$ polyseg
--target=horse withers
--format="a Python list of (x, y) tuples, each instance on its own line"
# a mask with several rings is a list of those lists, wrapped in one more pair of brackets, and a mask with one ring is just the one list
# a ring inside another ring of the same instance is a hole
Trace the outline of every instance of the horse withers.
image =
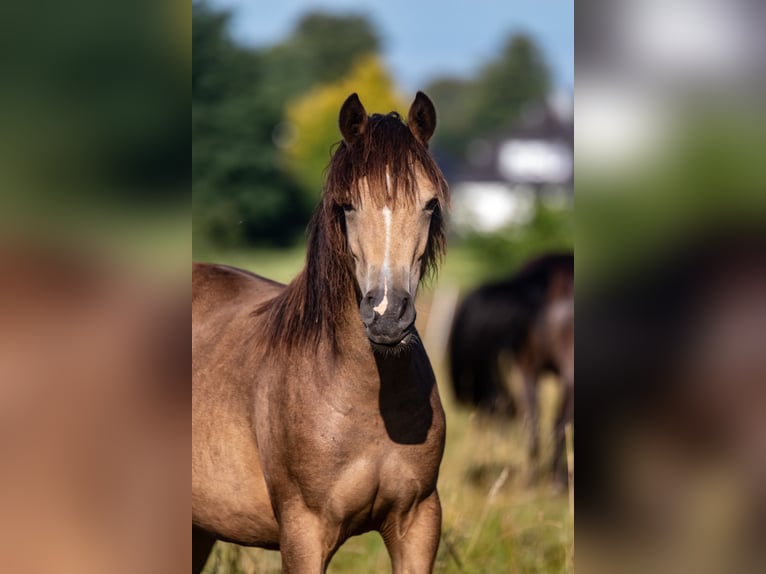
[(331, 160), (321, 201), (309, 225), (308, 250), (304, 270), (286, 286), (242, 270), (221, 265), (195, 264), (193, 271), (193, 408), (192, 509), (196, 567), (201, 568), (215, 539), (280, 550), (284, 572), (323, 572), (340, 545), (349, 537), (373, 530), (380, 531), (391, 557), (393, 572), (431, 572), (440, 538), (441, 510), (436, 484), (445, 438), (445, 420), (432, 368), (416, 330), (414, 300), (420, 279), (435, 270), (445, 248), (442, 214), (448, 203), (447, 184), (427, 148), (437, 120), (432, 102), (419, 91), (409, 111), (406, 125), (396, 113), (368, 115), (355, 93), (348, 98), (340, 109), (339, 126), (343, 138)]

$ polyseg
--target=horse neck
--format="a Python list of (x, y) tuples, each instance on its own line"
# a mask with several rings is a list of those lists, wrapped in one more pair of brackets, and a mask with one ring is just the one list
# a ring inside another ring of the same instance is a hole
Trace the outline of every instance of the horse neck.
[(344, 261), (342, 252), (333, 242), (337, 242), (328, 231), (328, 224), (320, 208), (312, 219), (309, 229), (309, 240), (305, 266), (299, 274), (278, 297), (266, 303), (257, 313), (265, 311), (267, 315), (266, 326), (268, 334), (265, 339), (269, 344), (270, 350), (278, 355), (285, 353), (315, 353), (329, 343), (333, 349), (337, 348), (341, 336), (339, 332), (348, 321), (352, 309), (357, 308), (359, 297), (356, 282), (348, 262)]

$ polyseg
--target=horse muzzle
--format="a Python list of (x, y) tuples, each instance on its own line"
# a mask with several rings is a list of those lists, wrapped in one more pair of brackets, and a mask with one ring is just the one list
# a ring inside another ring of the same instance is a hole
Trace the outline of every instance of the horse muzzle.
[(374, 343), (389, 346), (394, 346), (400, 343), (414, 328), (416, 313), (412, 297), (408, 292), (400, 289), (391, 289), (375, 288), (365, 294), (360, 304), (360, 314), (365, 327), (368, 338)]

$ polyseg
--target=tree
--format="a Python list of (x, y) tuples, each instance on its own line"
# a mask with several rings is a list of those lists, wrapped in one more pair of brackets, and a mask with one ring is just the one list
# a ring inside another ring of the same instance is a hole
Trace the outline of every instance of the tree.
[(474, 127), (477, 133), (488, 133), (500, 126), (505, 127), (518, 118), (525, 104), (543, 101), (547, 97), (550, 86), (550, 76), (546, 65), (533, 39), (525, 35), (515, 35), (509, 39), (501, 57), (497, 60), (488, 64), (480, 73), (475, 87), (474, 108), (472, 115)]
[(509, 38), (500, 56), (483, 67), (474, 79), (441, 78), (433, 82), (428, 88), (438, 105), (440, 125), (433, 143), (438, 150), (453, 156), (464, 157), (466, 145), (476, 138), (489, 136), (500, 129), (506, 128), (516, 121), (527, 103), (540, 102), (547, 97), (550, 86), (550, 74), (542, 56), (533, 39), (523, 34), (516, 34)]
[(288, 104), (286, 118), (291, 134), (284, 148), (284, 162), (290, 172), (300, 184), (306, 201), (315, 204), (322, 186), (324, 171), (329, 162), (333, 145), (341, 140), (337, 125), (338, 113), (341, 105), (351, 93), (357, 92), (368, 113), (398, 111), (406, 117), (406, 109), (396, 92), (393, 81), (377, 56), (371, 54), (358, 59), (346, 76), (335, 82), (318, 86)]
[(246, 242), (289, 243), (303, 226), (307, 215), (299, 198), (297, 186), (279, 166), (277, 151), (272, 142), (273, 127), (280, 122), (282, 113), (281, 102), (260, 97), (259, 88), (266, 80), (262, 54), (242, 48), (233, 43), (226, 30), (228, 15), (210, 12), (204, 4), (194, 3), (193, 11), (192, 138), (192, 183), (195, 241), (228, 248)]
[(434, 152), (448, 175), (449, 167), (461, 156), (472, 131), (471, 120), (473, 105), (470, 92), (473, 87), (473, 82), (465, 79), (447, 77), (434, 80), (426, 89), (428, 94), (436, 104), (438, 115), (438, 126), (433, 139)]
[[(285, 102), (298, 98), (318, 83), (334, 82), (345, 76), (356, 58), (378, 50), (378, 40), (369, 23), (361, 16), (338, 16), (313, 13), (303, 18), (292, 35), (272, 48), (255, 50), (238, 45), (230, 37), (227, 30), (229, 14), (211, 10), (205, 2), (193, 2), (192, 136), (194, 235), (196, 246), (232, 247), (247, 244), (288, 244), (301, 235), (315, 201), (315, 194), (302, 193), (277, 146), (285, 141)], [(324, 161), (309, 164), (319, 179), (326, 162), (326, 155)], [(336, 125), (333, 117), (326, 130)]]
[(284, 102), (299, 96), (316, 85), (334, 82), (346, 75), (356, 60), (363, 55), (379, 52), (380, 45), (379, 39), (368, 21), (360, 15), (334, 15), (311, 11), (302, 18), (289, 38), (264, 52), (264, 62), (267, 68), (268, 81), (263, 87), (269, 97), (277, 98)]

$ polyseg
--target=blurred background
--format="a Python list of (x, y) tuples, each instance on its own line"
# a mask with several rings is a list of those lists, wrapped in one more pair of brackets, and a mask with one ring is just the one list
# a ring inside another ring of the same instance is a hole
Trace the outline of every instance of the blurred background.
[(472, 260), (466, 283), (509, 272), (528, 256), (542, 249), (571, 247), (573, 241), (572, 210), (573, 156), (572, 109), (573, 69), (572, 4), (564, 2), (518, 2), (512, 7), (494, 1), (443, 7), (435, 3), (381, 5), (373, 2), (293, 2), (260, 8), (245, 2), (213, 0), (193, 4), (192, 159), (195, 257), (206, 259), (234, 250), (254, 252), (270, 247), (302, 249), (305, 226), (321, 192), (324, 169), (338, 140), (337, 113), (346, 96), (356, 90), (369, 112), (399, 111), (404, 116), (417, 90), (428, 92), (438, 108), (438, 128), (431, 147), (451, 185), (454, 203), (453, 245), (465, 247), (464, 258)]
[[(287, 282), (302, 265), (304, 224), (320, 193), (322, 172), (336, 140), (336, 110), (350, 91), (358, 91), (370, 111), (405, 110), (419, 88), (430, 94), (440, 115), (433, 148), (454, 192), (450, 245), (440, 276), (420, 297), (419, 324), (435, 366), (449, 418), (448, 441), (440, 482), (446, 517), (437, 567), (441, 572), (567, 572), (574, 568), (570, 500), (544, 480), (527, 483), (526, 431), (519, 421), (488, 421), (453, 403), (443, 357), (451, 314), (470, 288), (507, 275), (532, 256), (577, 245), (579, 472), (577, 493), (578, 559), (585, 572), (763, 572), (766, 533), (764, 228), (766, 188), (766, 50), (764, 4), (758, 0), (580, 1), (577, 8), (577, 227), (572, 221), (573, 2), (370, 3), (110, 2), (4, 2), (0, 11), (0, 254), (0, 508), (0, 549), (4, 570), (60, 572), (188, 572), (188, 454), (188, 348), (178, 345), (188, 337), (188, 258), (229, 262)], [(334, 572), (378, 572), (388, 565), (382, 545), (374, 536), (351, 540), (333, 561)], [(210, 571), (279, 571), (278, 554), (221, 547)], [(542, 429), (549, 429), (558, 395), (556, 382), (544, 379)], [(185, 90), (192, 71), (192, 159), (189, 165)], [(192, 173), (193, 245), (187, 190)]]
[(189, 30), (184, 22), (192, 8), (161, 3), (152, 14), (147, 3), (118, 2), (108, 9), (90, 0), (75, 0), (65, 6), (43, 1), (35, 5), (11, 2), (3, 9), (0, 26), (5, 42), (2, 57), (3, 79), (0, 89), (0, 226), (1, 237), (67, 243), (82, 249), (102, 249), (108, 258), (117, 253), (138, 261), (157, 263), (156, 269), (168, 270), (187, 252), (191, 226), (187, 196), (191, 159), (187, 156), (189, 129), (185, 112), (178, 107), (186, 95), (186, 80), (190, 67)]
[(766, 233), (766, 122), (766, 47), (764, 2), (747, 0), (591, 1), (578, 2), (576, 24), (577, 116), (577, 393), (579, 476), (577, 495), (578, 566), (588, 572), (764, 572), (766, 540), (766, 364), (764, 358), (766, 327)]
[(91, 0), (12, 2), (0, 6), (0, 365), (0, 551), (2, 571), (76, 573), (188, 572), (190, 560), (188, 519), (189, 485), (189, 275), (190, 243), (188, 81), (191, 65), (191, 6), (185, 3), (116, 0), (107, 4)]
[[(568, 493), (556, 491), (545, 472), (538, 481), (529, 480), (531, 464), (527, 457), (527, 431), (520, 420), (484, 418), (453, 401), (446, 360), (449, 331), (457, 306), (469, 291), (487, 281), (506, 278), (531, 258), (550, 251), (571, 251), (574, 243), (573, 155), (573, 2), (558, 0), (506, 2), (358, 2), (343, 0), (254, 3), (232, 0), (206, 0), (193, 2), (192, 135), (193, 259), (231, 264), (288, 283), (304, 264), (306, 223), (320, 196), (325, 168), (340, 137), (337, 126), (338, 109), (349, 94), (357, 92), (369, 113), (398, 111), (404, 118), (418, 89), (428, 93), (436, 107), (439, 122), (430, 147), (450, 185), (452, 205), (447, 256), (437, 278), (418, 295), (418, 326), (436, 370), (449, 421), (447, 446), (439, 486), (445, 514), (444, 530), (436, 568), (438, 572), (572, 572), (572, 523)], [(349, 540), (330, 564), (330, 572), (380, 572), (389, 569), (387, 554), (377, 533)], [(279, 572), (279, 554), (219, 543), (206, 572)], [(543, 460), (550, 460), (552, 420), (560, 394), (555, 380), (543, 380)]]

